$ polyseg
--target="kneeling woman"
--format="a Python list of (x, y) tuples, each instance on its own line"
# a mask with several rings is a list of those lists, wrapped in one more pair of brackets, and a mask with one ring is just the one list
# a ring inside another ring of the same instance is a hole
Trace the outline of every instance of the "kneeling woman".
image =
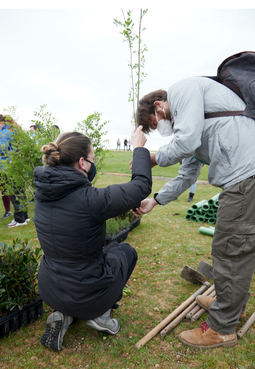
[(88, 137), (78, 132), (64, 133), (57, 138), (56, 142), (43, 146), (43, 160), (46, 165), (41, 167), (37, 167), (34, 174), (36, 187), (35, 224), (39, 240), (44, 253), (40, 266), (38, 275), (39, 291), (41, 298), (55, 310), (47, 319), (46, 330), (41, 339), (42, 344), (55, 350), (61, 350), (64, 335), (74, 318), (86, 320), (88, 325), (100, 331), (116, 334), (120, 328), (119, 321), (110, 317), (111, 309), (122, 296), (123, 289), (135, 266), (137, 258), (136, 252), (129, 244), (113, 242), (104, 247), (105, 235), (105, 221), (109, 218), (119, 215), (133, 208), (139, 207), (140, 201), (147, 197), (151, 191), (151, 168), (149, 151), (143, 147), (146, 139), (139, 126), (132, 134), (133, 155), (132, 178), (130, 182), (118, 185), (114, 185), (104, 188), (94, 188), (91, 184), (96, 172), (93, 148)]

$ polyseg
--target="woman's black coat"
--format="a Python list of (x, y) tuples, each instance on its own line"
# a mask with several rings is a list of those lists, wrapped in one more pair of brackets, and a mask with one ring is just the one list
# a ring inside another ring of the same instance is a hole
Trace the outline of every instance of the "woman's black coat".
[(55, 309), (67, 314), (84, 320), (91, 319), (101, 315), (114, 304), (121, 295), (123, 287), (127, 278), (127, 262), (124, 252), (121, 252), (121, 248), (107, 248), (107, 252), (103, 249), (105, 238), (105, 220), (118, 215), (138, 206), (140, 202), (150, 194), (152, 186), (150, 156), (148, 150), (144, 148), (135, 148), (133, 155), (133, 161), (132, 178), (130, 182), (118, 185), (112, 185), (106, 188), (94, 188), (85, 175), (76, 169), (67, 166), (43, 167), (37, 167), (34, 174), (36, 190), (35, 216), (34, 220), (39, 240), (44, 253), (38, 273), (39, 291), (43, 300)]

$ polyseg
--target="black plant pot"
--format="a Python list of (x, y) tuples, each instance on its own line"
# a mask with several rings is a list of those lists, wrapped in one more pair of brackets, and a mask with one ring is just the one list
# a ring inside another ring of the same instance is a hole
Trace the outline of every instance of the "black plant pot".
[(141, 220), (141, 217), (139, 217), (135, 219), (130, 223), (130, 231), (131, 231), (140, 224)]
[(113, 235), (112, 236), (106, 235), (105, 240), (105, 245), (109, 244), (109, 243), (114, 241), (119, 242), (119, 243), (124, 241), (127, 237), (129, 232), (129, 228), (120, 231)]
[(32, 323), (43, 315), (43, 301), (40, 299), (38, 299), (25, 306), (22, 310), (18, 310), (13, 312), (6, 316), (0, 319), (0, 338), (7, 337), (8, 337), (9, 333), (17, 330), (21, 327), (25, 326), (30, 323)]
[(119, 243), (124, 241), (127, 237), (130, 230), (131, 231), (140, 224), (141, 220), (141, 218), (140, 217), (135, 219), (130, 223), (128, 228), (120, 231), (115, 234), (111, 236), (110, 235), (106, 235), (105, 240), (105, 245), (109, 244), (111, 242), (115, 241), (119, 242)]

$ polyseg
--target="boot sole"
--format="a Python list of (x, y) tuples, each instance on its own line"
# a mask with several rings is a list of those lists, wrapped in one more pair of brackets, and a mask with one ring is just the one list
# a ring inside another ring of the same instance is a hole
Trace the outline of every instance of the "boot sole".
[(191, 342), (186, 341), (179, 336), (178, 335), (179, 340), (184, 344), (194, 348), (206, 349), (210, 348), (223, 347), (232, 347), (236, 345), (237, 343), (237, 339), (235, 340), (224, 342), (219, 343), (217, 344), (205, 346), (200, 345), (196, 345), (189, 343)]
[(41, 338), (41, 341), (42, 345), (55, 351), (60, 351), (61, 349), (60, 339), (60, 335), (62, 327), (62, 322), (61, 320), (53, 322), (56, 324), (55, 328), (53, 329), (51, 324), (47, 324), (46, 327), (46, 329), (44, 333)]

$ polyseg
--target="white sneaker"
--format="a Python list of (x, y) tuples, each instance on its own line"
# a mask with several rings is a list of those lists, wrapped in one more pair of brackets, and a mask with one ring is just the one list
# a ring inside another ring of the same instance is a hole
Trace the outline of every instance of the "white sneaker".
[(8, 228), (10, 228), (26, 225), (27, 223), (27, 221), (23, 222), (25, 223), (20, 223), (14, 220), (12, 222), (8, 224)]

